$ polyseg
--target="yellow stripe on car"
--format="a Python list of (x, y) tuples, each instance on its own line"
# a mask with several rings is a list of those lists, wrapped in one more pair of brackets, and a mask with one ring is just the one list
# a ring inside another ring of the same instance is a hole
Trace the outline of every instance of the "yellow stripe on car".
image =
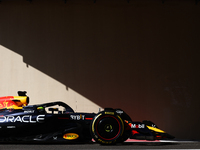
[(154, 127), (148, 126), (147, 125), (148, 129), (152, 130), (156, 132), (165, 133), (164, 131)]

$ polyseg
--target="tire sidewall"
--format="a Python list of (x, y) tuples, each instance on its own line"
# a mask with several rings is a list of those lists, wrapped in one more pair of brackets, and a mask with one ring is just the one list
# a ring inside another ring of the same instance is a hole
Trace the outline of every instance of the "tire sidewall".
[[(113, 111), (105, 111), (98, 113), (93, 119), (91, 123), (91, 134), (94, 140), (99, 143), (102, 144), (108, 145), (110, 144), (114, 144), (116, 143), (118, 138), (123, 135), (124, 131), (124, 123), (121, 117)], [(109, 117), (113, 119), (113, 118), (117, 121), (119, 126), (119, 130), (116, 136), (112, 138), (108, 139), (101, 137), (101, 135), (99, 135), (97, 130), (99, 129), (96, 129), (99, 122), (102, 118), (109, 118)]]

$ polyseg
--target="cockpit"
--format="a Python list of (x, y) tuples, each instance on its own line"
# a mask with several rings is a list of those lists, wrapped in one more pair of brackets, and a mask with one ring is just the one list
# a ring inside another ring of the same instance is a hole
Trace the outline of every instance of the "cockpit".
[(44, 103), (45, 104), (35, 105), (31, 105), (23, 107), (23, 110), (27, 112), (32, 110), (36, 111), (41, 114), (63, 114), (74, 113), (74, 111), (71, 107), (66, 104), (62, 102), (58, 101), (59, 102)]

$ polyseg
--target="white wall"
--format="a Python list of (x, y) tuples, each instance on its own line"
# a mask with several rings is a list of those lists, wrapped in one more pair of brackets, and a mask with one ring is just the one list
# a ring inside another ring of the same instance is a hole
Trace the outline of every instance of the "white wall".
[(76, 111), (83, 112), (98, 112), (100, 107), (86, 98), (69, 87), (67, 87), (63, 84), (38, 70), (31, 66), (23, 62), (23, 57), (20, 55), (12, 51), (7, 48), (0, 45), (0, 68), (1, 72), (0, 73), (0, 97), (5, 96), (17, 96), (17, 91), (27, 91), (27, 95), (30, 97), (30, 104), (38, 104), (48, 102), (58, 101), (62, 101), (66, 103), (70, 106)]

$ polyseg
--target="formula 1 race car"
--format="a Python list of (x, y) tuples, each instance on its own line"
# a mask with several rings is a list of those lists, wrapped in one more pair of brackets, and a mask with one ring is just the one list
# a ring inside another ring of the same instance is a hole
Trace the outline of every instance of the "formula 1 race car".
[(64, 103), (59, 101), (57, 102), (46, 103), (37, 105), (28, 105), (30, 97), (26, 96), (26, 92), (18, 92), (19, 96), (14, 96), (0, 97), (0, 142), (39, 142), (80, 143), (87, 143), (92, 141), (92, 139), (101, 144), (110, 144), (121, 143), (127, 140), (128, 138), (133, 139), (149, 140), (166, 139), (170, 139), (174, 138), (174, 137), (159, 129), (155, 124), (150, 121), (137, 122), (133, 122), (129, 116), (121, 109), (106, 108), (102, 111), (96, 114), (94, 113), (81, 113), (75, 112), (71, 107)]

